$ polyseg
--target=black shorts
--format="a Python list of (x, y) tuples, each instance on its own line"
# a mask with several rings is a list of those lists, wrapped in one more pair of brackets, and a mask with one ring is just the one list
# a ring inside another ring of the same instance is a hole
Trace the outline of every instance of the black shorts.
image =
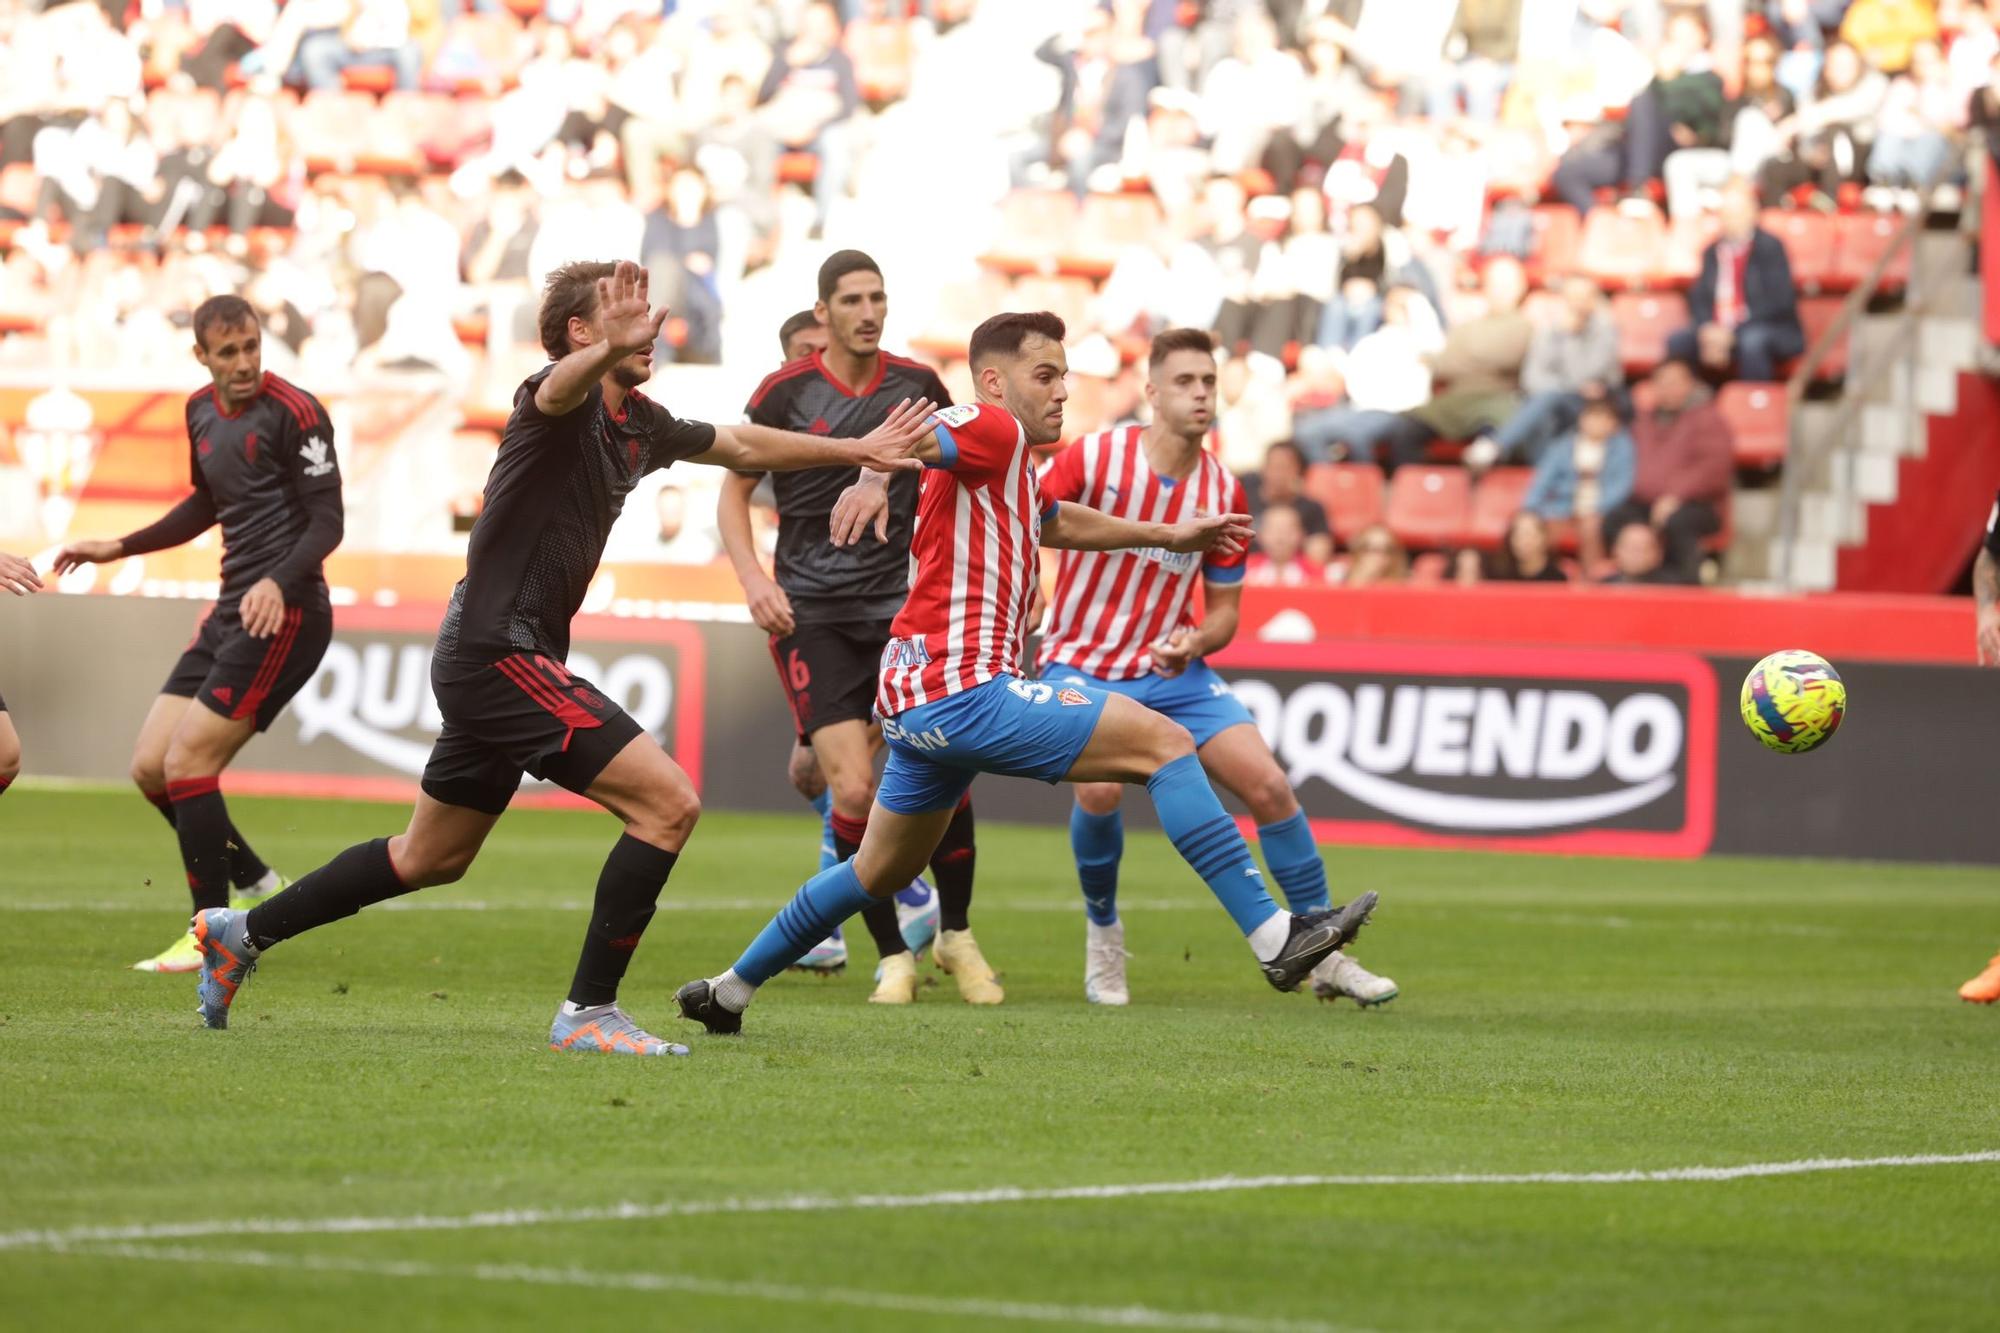
[(433, 657), (430, 680), (445, 724), (427, 762), (421, 784), (424, 792), (440, 802), (498, 815), (506, 810), (524, 772), (582, 795), (623, 748), (643, 731), (638, 722), (589, 682), (570, 673), (562, 663), (539, 655), (516, 654), (491, 663), (466, 663)]
[(771, 637), (770, 650), (789, 703), (800, 743), (805, 744), (816, 729), (849, 720), (871, 721), (879, 683), (882, 653), (891, 636), (889, 619), (843, 623), (835, 622), (797, 625), (790, 635)]
[(332, 637), (332, 612), (323, 608), (289, 607), (277, 631), (268, 638), (254, 638), (244, 629), (237, 606), (216, 607), (205, 617), (160, 691), (164, 695), (196, 699), (223, 718), (254, 719), (256, 732), (266, 731), (285, 706), (314, 675)]

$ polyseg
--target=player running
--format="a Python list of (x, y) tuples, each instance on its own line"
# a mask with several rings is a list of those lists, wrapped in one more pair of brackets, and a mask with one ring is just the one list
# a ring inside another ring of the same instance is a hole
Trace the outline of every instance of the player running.
[[(2000, 496), (1989, 516), (1983, 545), (1976, 558), (1972, 580), (1976, 606), (1976, 644), (1980, 665), (2000, 666)], [(2000, 953), (1996, 955), (1984, 970), (1961, 987), (1959, 993), (1963, 1000), (1989, 1004), (2000, 1002)]]
[(620, 706), (565, 668), (570, 628), (598, 566), (612, 523), (642, 476), (681, 460), (768, 471), (843, 463), (888, 471), (919, 466), (909, 455), (929, 404), (907, 404), (864, 440), (823, 440), (754, 426), (720, 427), (679, 419), (635, 391), (650, 377), (653, 344), (666, 312), (648, 310), (646, 275), (635, 263), (572, 263), (551, 273), (540, 308), (540, 337), (552, 360), (520, 385), (470, 540), (467, 564), (438, 633), (430, 675), (444, 724), (422, 778), (422, 792), (403, 835), (358, 844), (250, 911), (205, 910), (193, 922), (203, 959), (199, 1011), (212, 1029), (226, 1027), (233, 997), (265, 949), (388, 898), (461, 878), (509, 803), (524, 771), (586, 796), (619, 817), (625, 827), (605, 862), (572, 985), (552, 1024), (548, 1043), (558, 1049), (657, 1055), (686, 1053), (639, 1028), (616, 1003), (618, 987), (700, 810), (688, 776)]
[[(19, 738), (7, 710), (4, 697), (0, 697), (0, 794), (4, 794), (20, 771), (22, 757)], [(22, 558), (0, 551), (0, 588), (19, 596), (29, 595), (40, 590), (43, 585), (32, 564)]]
[[(863, 837), (876, 787), (875, 766), (882, 739), (872, 719), (879, 663), (895, 617), (909, 592), (909, 546), (919, 487), (916, 475), (895, 476), (878, 492), (888, 502), (873, 516), (873, 534), (850, 545), (833, 543), (831, 521), (836, 501), (855, 478), (854, 469), (828, 467), (773, 478), (779, 518), (775, 582), (765, 574), (751, 538), (748, 507), (756, 476), (727, 478), (718, 510), (718, 527), (756, 622), (767, 634), (801, 742), (810, 745), (828, 785), (835, 859), (851, 858)], [(816, 314), (827, 331), (828, 344), (766, 377), (746, 409), (752, 422), (819, 435), (871, 430), (902, 400), (920, 396), (948, 406), (948, 394), (930, 367), (884, 352), (879, 344), (889, 304), (878, 264), (864, 252), (842, 249), (819, 268)], [(962, 802), (929, 863), (937, 888), (939, 930), (933, 955), (970, 1004), (999, 1004), (1005, 995), (968, 927), (976, 851), (970, 800)], [(872, 1003), (913, 1003), (918, 983), (915, 953), (925, 939), (905, 937), (896, 902), (884, 899), (861, 913), (880, 957)], [(825, 941), (810, 952), (826, 955)]]
[[(1065, 549), (1060, 557), (1051, 618), (1040, 647), (1039, 676), (1048, 683), (1126, 695), (1188, 728), (1203, 769), (1250, 810), (1270, 873), (1295, 914), (1326, 910), (1329, 900), (1324, 863), (1290, 784), (1244, 706), (1204, 659), (1229, 644), (1238, 626), (1245, 555), (1210, 551), (1206, 558), (1154, 548), (1111, 551)], [(1172, 329), (1151, 341), (1146, 390), (1153, 425), (1117, 427), (1078, 441), (1056, 456), (1039, 479), (1044, 500), (1080, 504), (1123, 519), (1164, 522), (1247, 509), (1242, 485), (1203, 445), (1215, 411), (1217, 371), (1211, 335), (1196, 329)], [(1078, 783), (1069, 829), (1087, 914), (1085, 993), (1090, 1003), (1128, 1004), (1123, 925), (1115, 904), (1122, 849), (1121, 783)], [(1311, 972), (1312, 989), (1324, 1000), (1348, 995), (1366, 1007), (1395, 999), (1397, 987), (1336, 950)], [(1193, 599), (1198, 581), (1204, 586), (1205, 614), (1197, 620)]]
[(1275, 907), (1240, 834), (1205, 779), (1188, 730), (1120, 693), (1027, 680), (1020, 672), (1040, 542), (1059, 549), (1163, 548), (1177, 552), (1235, 554), (1251, 536), (1247, 515), (1236, 513), (1189, 517), (1173, 524), (1133, 521), (1040, 495), (1029, 449), (1061, 438), (1066, 368), (1063, 321), (1043, 312), (996, 315), (975, 329), (968, 351), (979, 402), (941, 410), (917, 454), (928, 464), (912, 550), (916, 573), (882, 659), (876, 707), (891, 754), (857, 855), (809, 880), (724, 973), (688, 982), (676, 993), (682, 1014), (714, 1033), (735, 1033), (757, 988), (791, 964), (833, 925), (906, 883), (936, 847), (975, 774), (990, 772), (1049, 781), (1145, 783), (1170, 839), (1229, 911), (1273, 987), (1288, 991), (1360, 929), (1377, 897), (1367, 892), (1344, 908), (1295, 916)]
[[(254, 734), (264, 732), (315, 672), (331, 638), (333, 616), (321, 565), (344, 535), (341, 482), (331, 423), (313, 395), (261, 369), (261, 331), (253, 308), (240, 297), (218, 296), (201, 303), (192, 316), (196, 355), (213, 382), (189, 398), (185, 411), (193, 492), (158, 521), (122, 538), (71, 543), (56, 556), (55, 573), (182, 545), (220, 523), (222, 531), (221, 592), (153, 703), (135, 745), (131, 775), (141, 791), (176, 831), (195, 911), (255, 904), (285, 882), (261, 860), (233, 824), (219, 787), (219, 776)], [(195, 971), (201, 960), (191, 931), (135, 969), (163, 974)]]

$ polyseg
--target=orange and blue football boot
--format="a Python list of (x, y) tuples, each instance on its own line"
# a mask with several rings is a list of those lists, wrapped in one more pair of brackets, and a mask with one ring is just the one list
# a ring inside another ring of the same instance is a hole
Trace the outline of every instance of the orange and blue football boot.
[(250, 945), (247, 933), (247, 913), (224, 908), (203, 910), (190, 921), (193, 938), (201, 956), (198, 1009), (207, 1028), (227, 1029), (230, 1008), (241, 984), (255, 969), (259, 951)]
[(653, 1056), (687, 1056), (689, 1052), (686, 1046), (665, 1041), (643, 1030), (614, 1003), (575, 1009), (566, 1003), (560, 1008), (551, 1028), (549, 1045), (554, 1050)]
[(1996, 954), (1994, 958), (1982, 972), (1961, 986), (1959, 994), (1962, 999), (1971, 1002), (1989, 1004), (2000, 1002), (2000, 954)]

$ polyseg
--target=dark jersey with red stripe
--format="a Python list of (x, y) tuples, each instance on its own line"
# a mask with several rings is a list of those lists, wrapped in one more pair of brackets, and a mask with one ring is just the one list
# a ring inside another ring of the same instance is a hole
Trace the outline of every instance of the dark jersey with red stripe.
[[(872, 530), (853, 546), (837, 549), (830, 542), (830, 514), (840, 494), (860, 476), (858, 467), (822, 467), (773, 474), (779, 524), (775, 561), (776, 579), (788, 596), (798, 624), (890, 619), (901, 607), (909, 591), (909, 554), (920, 482), (914, 472), (897, 472), (889, 482), (891, 514), (888, 540), (876, 542)], [(834, 378), (817, 352), (779, 369), (765, 379), (747, 405), (748, 418), (753, 424), (827, 437), (858, 438), (877, 428), (903, 399), (927, 398), (942, 408), (951, 401), (936, 373), (923, 364), (882, 352), (874, 381), (857, 394)]]
[(583, 403), (563, 416), (545, 416), (535, 404), (535, 393), (554, 367), (552, 362), (521, 384), (484, 492), (484, 507), (470, 534), (466, 573), (455, 589), (437, 639), (436, 655), (460, 661), (490, 662), (517, 652), (539, 653), (561, 663), (568, 655), (571, 625), (599, 565), (611, 528), (626, 498), (644, 475), (710, 449), (715, 429), (706, 423), (680, 420), (636, 391), (627, 392), (619, 415), (607, 410), (600, 385), (593, 385)]
[[(190, 396), (185, 412), (194, 487), (207, 495), (221, 528), (223, 547), (219, 606), (233, 606), (251, 586), (278, 568), (298, 543), (311, 520), (307, 497), (330, 492), (337, 505), (341, 483), (332, 427), (323, 406), (310, 393), (274, 375), (265, 374), (256, 395), (234, 415), (224, 410), (211, 385)], [(327, 609), (328, 597), (321, 566), (317, 562), (280, 580), (287, 604)]]

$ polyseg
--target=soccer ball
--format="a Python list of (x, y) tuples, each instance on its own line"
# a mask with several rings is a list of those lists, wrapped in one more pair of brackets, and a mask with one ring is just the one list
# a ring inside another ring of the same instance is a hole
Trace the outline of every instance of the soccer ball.
[(1846, 708), (1846, 687), (1837, 672), (1825, 659), (1805, 650), (1786, 650), (1769, 655), (1756, 664), (1745, 679), (1740, 696), (1741, 714), (1748, 729), (1768, 748), (1785, 753), (1804, 753), (1818, 748), (1830, 740), (1843, 721)]

